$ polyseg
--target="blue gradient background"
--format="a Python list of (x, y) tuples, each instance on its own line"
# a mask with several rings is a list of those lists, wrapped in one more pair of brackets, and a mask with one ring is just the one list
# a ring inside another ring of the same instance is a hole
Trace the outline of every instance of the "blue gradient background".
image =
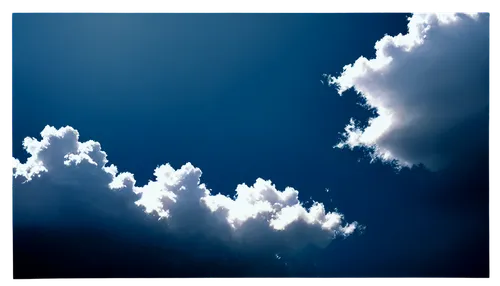
[[(407, 14), (13, 14), (13, 156), (24, 160), (26, 155), (22, 148), (23, 137), (38, 135), (45, 125), (72, 126), (80, 132), (82, 140), (92, 139), (100, 142), (110, 161), (122, 171), (132, 172), (140, 185), (152, 179), (155, 166), (168, 162), (177, 168), (189, 161), (203, 170), (202, 182), (214, 191), (232, 195), (238, 183), (254, 183), (257, 177), (272, 180), (280, 190), (289, 185), (299, 190), (301, 201), (321, 201), (330, 210), (337, 207), (349, 221), (356, 220), (367, 227), (363, 234), (333, 241), (327, 249), (320, 251), (310, 250), (288, 259), (287, 276), (488, 276), (488, 146), (484, 146), (484, 156), (434, 174), (420, 167), (399, 172), (379, 163), (371, 164), (363, 152), (332, 149), (351, 116), (367, 120), (371, 113), (357, 104), (359, 98), (352, 90), (340, 98), (334, 89), (321, 83), (323, 73), (336, 74), (360, 56), (373, 57), (375, 42), (386, 34), (393, 35), (406, 32)], [(29, 276), (34, 269), (19, 266), (19, 276)], [(165, 269), (165, 276), (176, 276)]]

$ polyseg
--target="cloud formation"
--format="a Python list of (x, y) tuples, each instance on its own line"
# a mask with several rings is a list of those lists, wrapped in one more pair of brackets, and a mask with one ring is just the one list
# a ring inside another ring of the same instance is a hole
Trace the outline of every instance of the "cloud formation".
[(299, 200), (299, 191), (289, 187), (280, 192), (271, 182), (259, 178), (252, 186), (238, 185), (233, 198), (219, 194), (215, 194), (200, 182), (202, 171), (188, 162), (177, 170), (167, 164), (158, 167), (153, 171), (156, 179), (143, 186), (137, 186), (132, 173), (119, 172), (116, 166), (108, 164), (105, 153), (97, 141), (79, 142), (79, 132), (72, 127), (56, 128), (47, 126), (41, 133), (42, 139), (26, 138), (22, 144), (30, 156), (24, 164), (13, 158), (14, 191), (13, 195), (14, 227), (28, 228), (43, 227), (63, 229), (75, 227), (84, 228), (102, 228), (112, 232), (132, 226), (135, 230), (164, 232), (176, 237), (191, 238), (201, 237), (223, 243), (229, 247), (254, 251), (264, 250), (274, 252), (295, 250), (311, 245), (325, 248), (335, 237), (351, 235), (356, 229), (357, 223), (345, 223), (342, 213), (328, 212), (320, 202), (306, 209)]
[[(483, 144), (488, 123), (489, 79), (489, 14), (414, 14), (409, 20), (407, 34), (394, 36), (386, 35), (375, 44), (376, 57), (370, 60), (362, 56), (352, 64), (347, 65), (339, 76), (328, 76), (329, 84), (336, 87), (340, 95), (352, 88), (364, 99), (367, 108), (376, 110), (377, 115), (369, 120), (365, 129), (353, 119), (346, 125), (342, 140), (336, 147), (351, 148), (360, 147), (369, 149), (372, 158), (395, 163), (398, 167), (422, 164), (435, 170), (445, 167), (461, 156), (469, 153), (479, 144)], [(482, 132), (479, 137), (478, 130)]]

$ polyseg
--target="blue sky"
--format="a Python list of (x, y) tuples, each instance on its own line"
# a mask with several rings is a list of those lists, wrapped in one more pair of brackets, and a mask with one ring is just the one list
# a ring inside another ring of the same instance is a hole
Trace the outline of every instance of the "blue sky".
[[(328, 212), (338, 208), (348, 221), (356, 221), (367, 228), (348, 237), (335, 239), (325, 248), (284, 255), (282, 259), (253, 257), (244, 262), (254, 268), (238, 272), (237, 276), (488, 276), (488, 122), (483, 115), (468, 119), (443, 141), (453, 163), (437, 171), (421, 166), (397, 170), (391, 165), (379, 161), (371, 163), (367, 149), (357, 148), (353, 150), (333, 148), (343, 138), (340, 134), (352, 117), (364, 124), (377, 113), (360, 105), (364, 98), (351, 89), (338, 96), (335, 86), (329, 86), (324, 74), (339, 76), (343, 67), (361, 57), (375, 58), (374, 44), (384, 36), (407, 33), (408, 14), (22, 14), (13, 15), (13, 156), (23, 162), (28, 158), (21, 143), (26, 136), (37, 136), (47, 124), (58, 128), (68, 125), (78, 130), (81, 142), (91, 139), (100, 142), (110, 161), (121, 171), (131, 172), (140, 187), (154, 179), (153, 169), (168, 162), (176, 169), (189, 161), (204, 172), (200, 180), (217, 193), (233, 196), (237, 184), (253, 184), (258, 177), (271, 180), (280, 191), (289, 185), (299, 191), (299, 199), (308, 207), (315, 201), (323, 202)], [(488, 82), (482, 65), (472, 72), (481, 88), (475, 103), (488, 98)], [(376, 146), (384, 146), (407, 159), (425, 150), (398, 152), (400, 145), (378, 141)], [(20, 275), (43, 275), (24, 262), (19, 262)], [(231, 275), (224, 265), (234, 263), (234, 253), (229, 253), (219, 269), (222, 276)], [(82, 272), (76, 275), (97, 275), (81, 261)], [(453, 63), (443, 61), (443, 74), (451, 74)], [(27, 260), (36, 259), (37, 251), (17, 255)], [(29, 230), (23, 229), (27, 234), (18, 240), (30, 247)], [(64, 275), (64, 271), (46, 270), (49, 275)], [(267, 259), (276, 269), (258, 265)], [(477, 133), (473, 141), (468, 125), (474, 126)], [(444, 111), (458, 103), (449, 100)], [(54, 257), (54, 268), (64, 269)], [(461, 157), (465, 147), (475, 149)], [(438, 95), (443, 94), (442, 86), (437, 86)], [(169, 271), (159, 275), (176, 276)], [(354, 86), (363, 91), (362, 83)], [(127, 257), (118, 251), (117, 257)], [(115, 275), (129, 275), (118, 271)]]

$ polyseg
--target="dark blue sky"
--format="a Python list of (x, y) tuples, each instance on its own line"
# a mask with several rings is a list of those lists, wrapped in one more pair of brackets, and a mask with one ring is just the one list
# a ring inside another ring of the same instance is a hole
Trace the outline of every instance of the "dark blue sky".
[(361, 151), (349, 151), (331, 148), (339, 141), (339, 134), (351, 117), (366, 119), (371, 114), (355, 103), (360, 101), (353, 91), (339, 98), (333, 88), (321, 84), (322, 74), (336, 74), (360, 56), (374, 56), (374, 43), (385, 34), (395, 35), (406, 31), (407, 14), (37, 14), (13, 14), (13, 156), (25, 159), (21, 141), (27, 136), (37, 136), (46, 124), (58, 127), (69, 125), (79, 130), (82, 140), (92, 139), (100, 142), (110, 161), (122, 171), (132, 172), (140, 185), (152, 179), (154, 167), (168, 162), (177, 168), (189, 161), (203, 170), (202, 182), (215, 191), (232, 195), (238, 183), (252, 184), (258, 177), (272, 180), (280, 190), (289, 185), (299, 190), (301, 201), (312, 199), (322, 202), (332, 211), (335, 206), (351, 221), (356, 220), (367, 227), (363, 234), (336, 241), (320, 253), (308, 253), (303, 268), (298, 261), (289, 271), (291, 276), (488, 276), (488, 182), (487, 149), (484, 157), (463, 166), (432, 174), (421, 167), (397, 172), (389, 166), (378, 163), (371, 164)]

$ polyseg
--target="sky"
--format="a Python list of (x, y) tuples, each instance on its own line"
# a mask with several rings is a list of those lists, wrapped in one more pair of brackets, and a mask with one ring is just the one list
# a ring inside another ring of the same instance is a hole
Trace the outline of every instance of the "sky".
[[(484, 277), (489, 275), (488, 196), (489, 15), (451, 17), (403, 14), (13, 14), (13, 149), (14, 165), (13, 213), (15, 278), (52, 277)], [(156, 203), (163, 195), (163, 205)]]

